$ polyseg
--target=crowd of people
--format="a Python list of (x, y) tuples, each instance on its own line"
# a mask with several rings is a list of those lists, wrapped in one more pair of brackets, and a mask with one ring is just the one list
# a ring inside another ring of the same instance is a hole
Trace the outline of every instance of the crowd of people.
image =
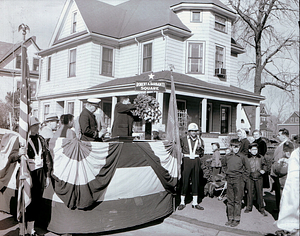
[[(299, 148), (294, 152), (294, 144), (289, 138), (289, 132), (285, 129), (278, 130), (278, 138), (281, 142), (275, 149), (271, 165), (266, 160), (267, 147), (266, 143), (261, 137), (260, 130), (252, 131), (253, 140), (249, 139), (245, 131), (241, 129), (237, 131), (237, 138), (231, 140), (224, 155), (220, 155), (220, 144), (216, 142), (211, 143), (213, 153), (212, 157), (205, 160), (210, 163), (211, 173), (211, 180), (214, 184), (220, 174), (225, 176), (227, 187), (227, 214), (228, 220), (224, 225), (234, 227), (240, 223), (243, 199), (246, 206), (244, 213), (250, 213), (253, 208), (254, 198), (258, 206), (258, 210), (263, 216), (267, 216), (263, 198), (263, 188), (270, 188), (270, 179), (276, 198), (276, 206), (275, 211), (279, 212), (278, 227), (284, 227), (278, 231), (278, 235), (282, 235), (286, 232), (293, 232), (300, 229), (286, 222), (287, 215), (292, 218), (292, 222), (299, 222), (299, 205), (281, 210), (282, 206), (289, 202), (289, 192), (295, 191), (295, 174), (299, 167)], [(59, 117), (55, 114), (49, 114), (42, 125), (36, 117), (30, 117), (29, 138), (27, 152), (33, 187), (31, 191), (32, 200), (26, 211), (26, 232), (30, 235), (35, 235), (34, 224), (42, 197), (43, 189), (49, 185), (52, 166), (51, 155), (49, 148), (49, 140), (61, 137), (66, 138), (78, 138), (84, 141), (103, 141), (104, 136), (107, 132), (107, 128), (103, 121), (98, 122), (94, 114), (99, 107), (101, 99), (89, 99), (76, 122), (74, 116), (70, 114), (64, 114)], [(201, 200), (199, 194), (200, 183), (203, 178), (203, 165), (201, 161), (204, 155), (205, 146), (198, 125), (190, 122), (187, 134), (181, 138), (180, 142), (182, 154), (182, 160), (180, 185), (180, 203), (177, 209), (182, 210), (186, 207), (187, 201), (186, 197), (191, 189), (192, 199), (192, 207), (196, 210), (204, 210), (203, 206), (200, 206)], [(112, 136), (132, 136), (133, 118), (131, 110), (135, 109), (128, 97), (124, 97), (116, 104), (115, 113), (115, 120), (112, 126)], [(18, 161), (24, 153), (24, 148), (20, 148), (19, 153), (14, 153), (13, 161)], [(158, 130), (154, 130), (153, 140), (161, 140)], [(298, 212), (298, 220), (294, 213), (295, 208)], [(297, 163), (292, 168), (288, 168), (292, 163)], [(289, 189), (284, 189), (285, 182)], [(283, 193), (283, 201), (280, 200)], [(290, 212), (295, 215), (290, 216)]]

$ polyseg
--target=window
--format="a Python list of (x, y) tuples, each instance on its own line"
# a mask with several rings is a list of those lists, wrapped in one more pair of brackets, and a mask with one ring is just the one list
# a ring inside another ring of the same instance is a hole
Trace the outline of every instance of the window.
[(112, 76), (113, 58), (113, 49), (103, 47), (102, 54), (102, 68), (101, 66), (102, 71), (101, 74), (107, 76)]
[(39, 59), (37, 58), (33, 58), (33, 71), (38, 71), (39, 69)]
[(294, 123), (294, 117), (291, 117), (290, 120), (291, 123)]
[(299, 121), (299, 117), (295, 117), (295, 123), (298, 123)]
[(201, 22), (201, 12), (199, 11), (192, 11), (191, 14), (191, 22)]
[(51, 73), (51, 57), (48, 57), (48, 61), (47, 74), (47, 81), (50, 81)]
[(195, 73), (202, 74), (203, 72), (203, 43), (189, 43), (188, 46), (188, 73)]
[(71, 51), (70, 49), (69, 65), (69, 77), (73, 77), (76, 76), (76, 49), (72, 49)]
[(67, 105), (67, 113), (70, 114), (74, 115), (74, 102), (68, 102)]
[(216, 15), (215, 16), (215, 29), (223, 32), (226, 32), (226, 18)]
[(152, 70), (152, 43), (148, 43), (150, 44), (145, 44), (143, 47), (143, 72), (153, 71)]
[(220, 68), (224, 68), (224, 48), (219, 46), (216, 46), (215, 59), (215, 69)]
[(47, 115), (49, 114), (50, 106), (49, 104), (45, 104), (44, 107), (44, 120), (45, 120)]
[(231, 110), (229, 106), (221, 106), (221, 134), (228, 133), (230, 132), (231, 120)]
[(17, 55), (16, 58), (16, 69), (21, 69), (21, 55)]
[(72, 26), (72, 32), (70, 33), (76, 33), (77, 19), (77, 12), (75, 12), (73, 13)]

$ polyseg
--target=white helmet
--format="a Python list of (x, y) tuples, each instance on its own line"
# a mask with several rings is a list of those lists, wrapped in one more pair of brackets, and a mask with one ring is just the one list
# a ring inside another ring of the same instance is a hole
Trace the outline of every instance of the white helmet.
[(188, 131), (194, 130), (192, 131), (198, 131), (199, 129), (198, 130), (198, 125), (195, 123), (190, 123), (188, 126)]

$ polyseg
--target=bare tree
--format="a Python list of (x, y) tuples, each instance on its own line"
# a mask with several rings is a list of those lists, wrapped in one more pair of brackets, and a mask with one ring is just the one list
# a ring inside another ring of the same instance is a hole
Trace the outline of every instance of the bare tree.
[[(299, 88), (299, 75), (297, 72), (299, 61), (298, 55), (291, 53), (295, 47), (299, 47), (297, 39), (297, 35), (298, 31), (297, 27), (298, 9), (298, 0), (228, 0), (228, 2), (235, 11), (237, 12), (238, 16), (234, 25), (234, 36), (247, 50), (247, 62), (242, 65), (241, 72), (246, 76), (243, 78), (248, 80), (254, 77), (254, 93), (261, 94), (262, 90), (267, 86), (274, 86), (291, 94), (295, 93)], [(284, 31), (280, 31), (279, 28), (284, 28)], [(254, 57), (251, 58), (251, 52)]]

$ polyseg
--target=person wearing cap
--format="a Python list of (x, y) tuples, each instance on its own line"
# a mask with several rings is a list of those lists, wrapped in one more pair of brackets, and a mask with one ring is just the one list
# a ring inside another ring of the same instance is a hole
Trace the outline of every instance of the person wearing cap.
[(214, 182), (216, 181), (216, 177), (221, 171), (221, 165), (222, 167), (220, 152), (220, 144), (217, 142), (213, 142), (215, 143), (211, 143), (213, 155), (211, 156), (213, 157), (206, 160), (207, 162), (211, 161), (211, 163), (210, 165), (212, 169), (212, 181)]
[(273, 209), (274, 212), (278, 212), (279, 210), (280, 205), (281, 193), (282, 190), (286, 179), (288, 160), (292, 151), (294, 150), (294, 146), (292, 141), (289, 138), (289, 132), (287, 129), (283, 128), (278, 131), (278, 135), (277, 136), (278, 138), (281, 142), (276, 148), (274, 152), (272, 162), (271, 171), (270, 175), (274, 182), (273, 184), (273, 188), (271, 189), (275, 190), (276, 208)]
[(50, 177), (52, 169), (52, 161), (48, 147), (45, 140), (39, 133), (39, 129), (40, 121), (35, 117), (30, 117), (29, 128), (29, 133), (27, 153), (28, 159), (27, 161), (32, 181), (31, 194), (31, 202), (27, 207), (25, 213), (25, 219), (27, 222), (27, 233), (31, 235), (35, 235), (34, 226), (34, 222), (38, 219), (40, 208), (43, 202), (43, 198), (42, 197), (44, 189), (49, 186), (50, 182)]
[(106, 127), (104, 126), (102, 127), (100, 132), (99, 133), (98, 124), (96, 118), (94, 114), (95, 112), (100, 106), (101, 99), (93, 98), (89, 98), (86, 103), (84, 108), (79, 117), (79, 123), (81, 135), (81, 140), (86, 141), (102, 141), (102, 139), (106, 132)]
[(44, 122), (45, 126), (42, 127), (40, 133), (41, 136), (48, 142), (53, 137), (54, 133), (57, 129), (57, 127), (59, 120), (57, 115), (52, 113), (47, 115), (45, 120)]
[(251, 212), (253, 207), (253, 200), (256, 196), (257, 206), (258, 204), (258, 210), (263, 216), (267, 216), (267, 214), (264, 209), (263, 192), (263, 175), (267, 170), (266, 160), (264, 156), (260, 156), (258, 152), (258, 144), (256, 143), (251, 143), (249, 146), (249, 150), (248, 159), (250, 166), (250, 176), (246, 185), (247, 185), (247, 195), (246, 193), (247, 200), (247, 204), (246, 208), (244, 212), (247, 213)]
[(240, 223), (241, 213), (242, 199), (244, 192), (244, 182), (248, 181), (250, 172), (250, 166), (249, 162), (244, 155), (239, 152), (241, 143), (236, 139), (235, 139), (230, 142), (232, 152), (224, 156), (221, 160), (223, 169), (226, 176), (227, 186), (227, 213), (228, 221), (224, 224), (227, 226), (236, 227)]
[(161, 140), (160, 136), (159, 135), (159, 130), (158, 129), (154, 129), (152, 130), (153, 136), (153, 140)]
[(133, 131), (133, 127), (134, 117), (131, 111), (136, 109), (135, 105), (131, 104), (130, 100), (128, 96), (125, 96), (120, 98), (120, 102), (117, 103), (115, 107), (114, 115), (114, 119), (112, 129), (112, 137), (121, 136), (132, 136)]
[(185, 207), (185, 197), (188, 192), (190, 182), (192, 182), (192, 192), (193, 196), (192, 207), (199, 210), (203, 210), (205, 209), (198, 204), (198, 197), (200, 182), (200, 176), (201, 170), (200, 159), (204, 154), (204, 142), (197, 133), (198, 133), (199, 129), (198, 130), (198, 125), (194, 123), (190, 123), (188, 126), (188, 135), (181, 138), (180, 141), (181, 146), (183, 155), (182, 162), (182, 172), (181, 201), (179, 207), (178, 205), (178, 210), (183, 210)]

